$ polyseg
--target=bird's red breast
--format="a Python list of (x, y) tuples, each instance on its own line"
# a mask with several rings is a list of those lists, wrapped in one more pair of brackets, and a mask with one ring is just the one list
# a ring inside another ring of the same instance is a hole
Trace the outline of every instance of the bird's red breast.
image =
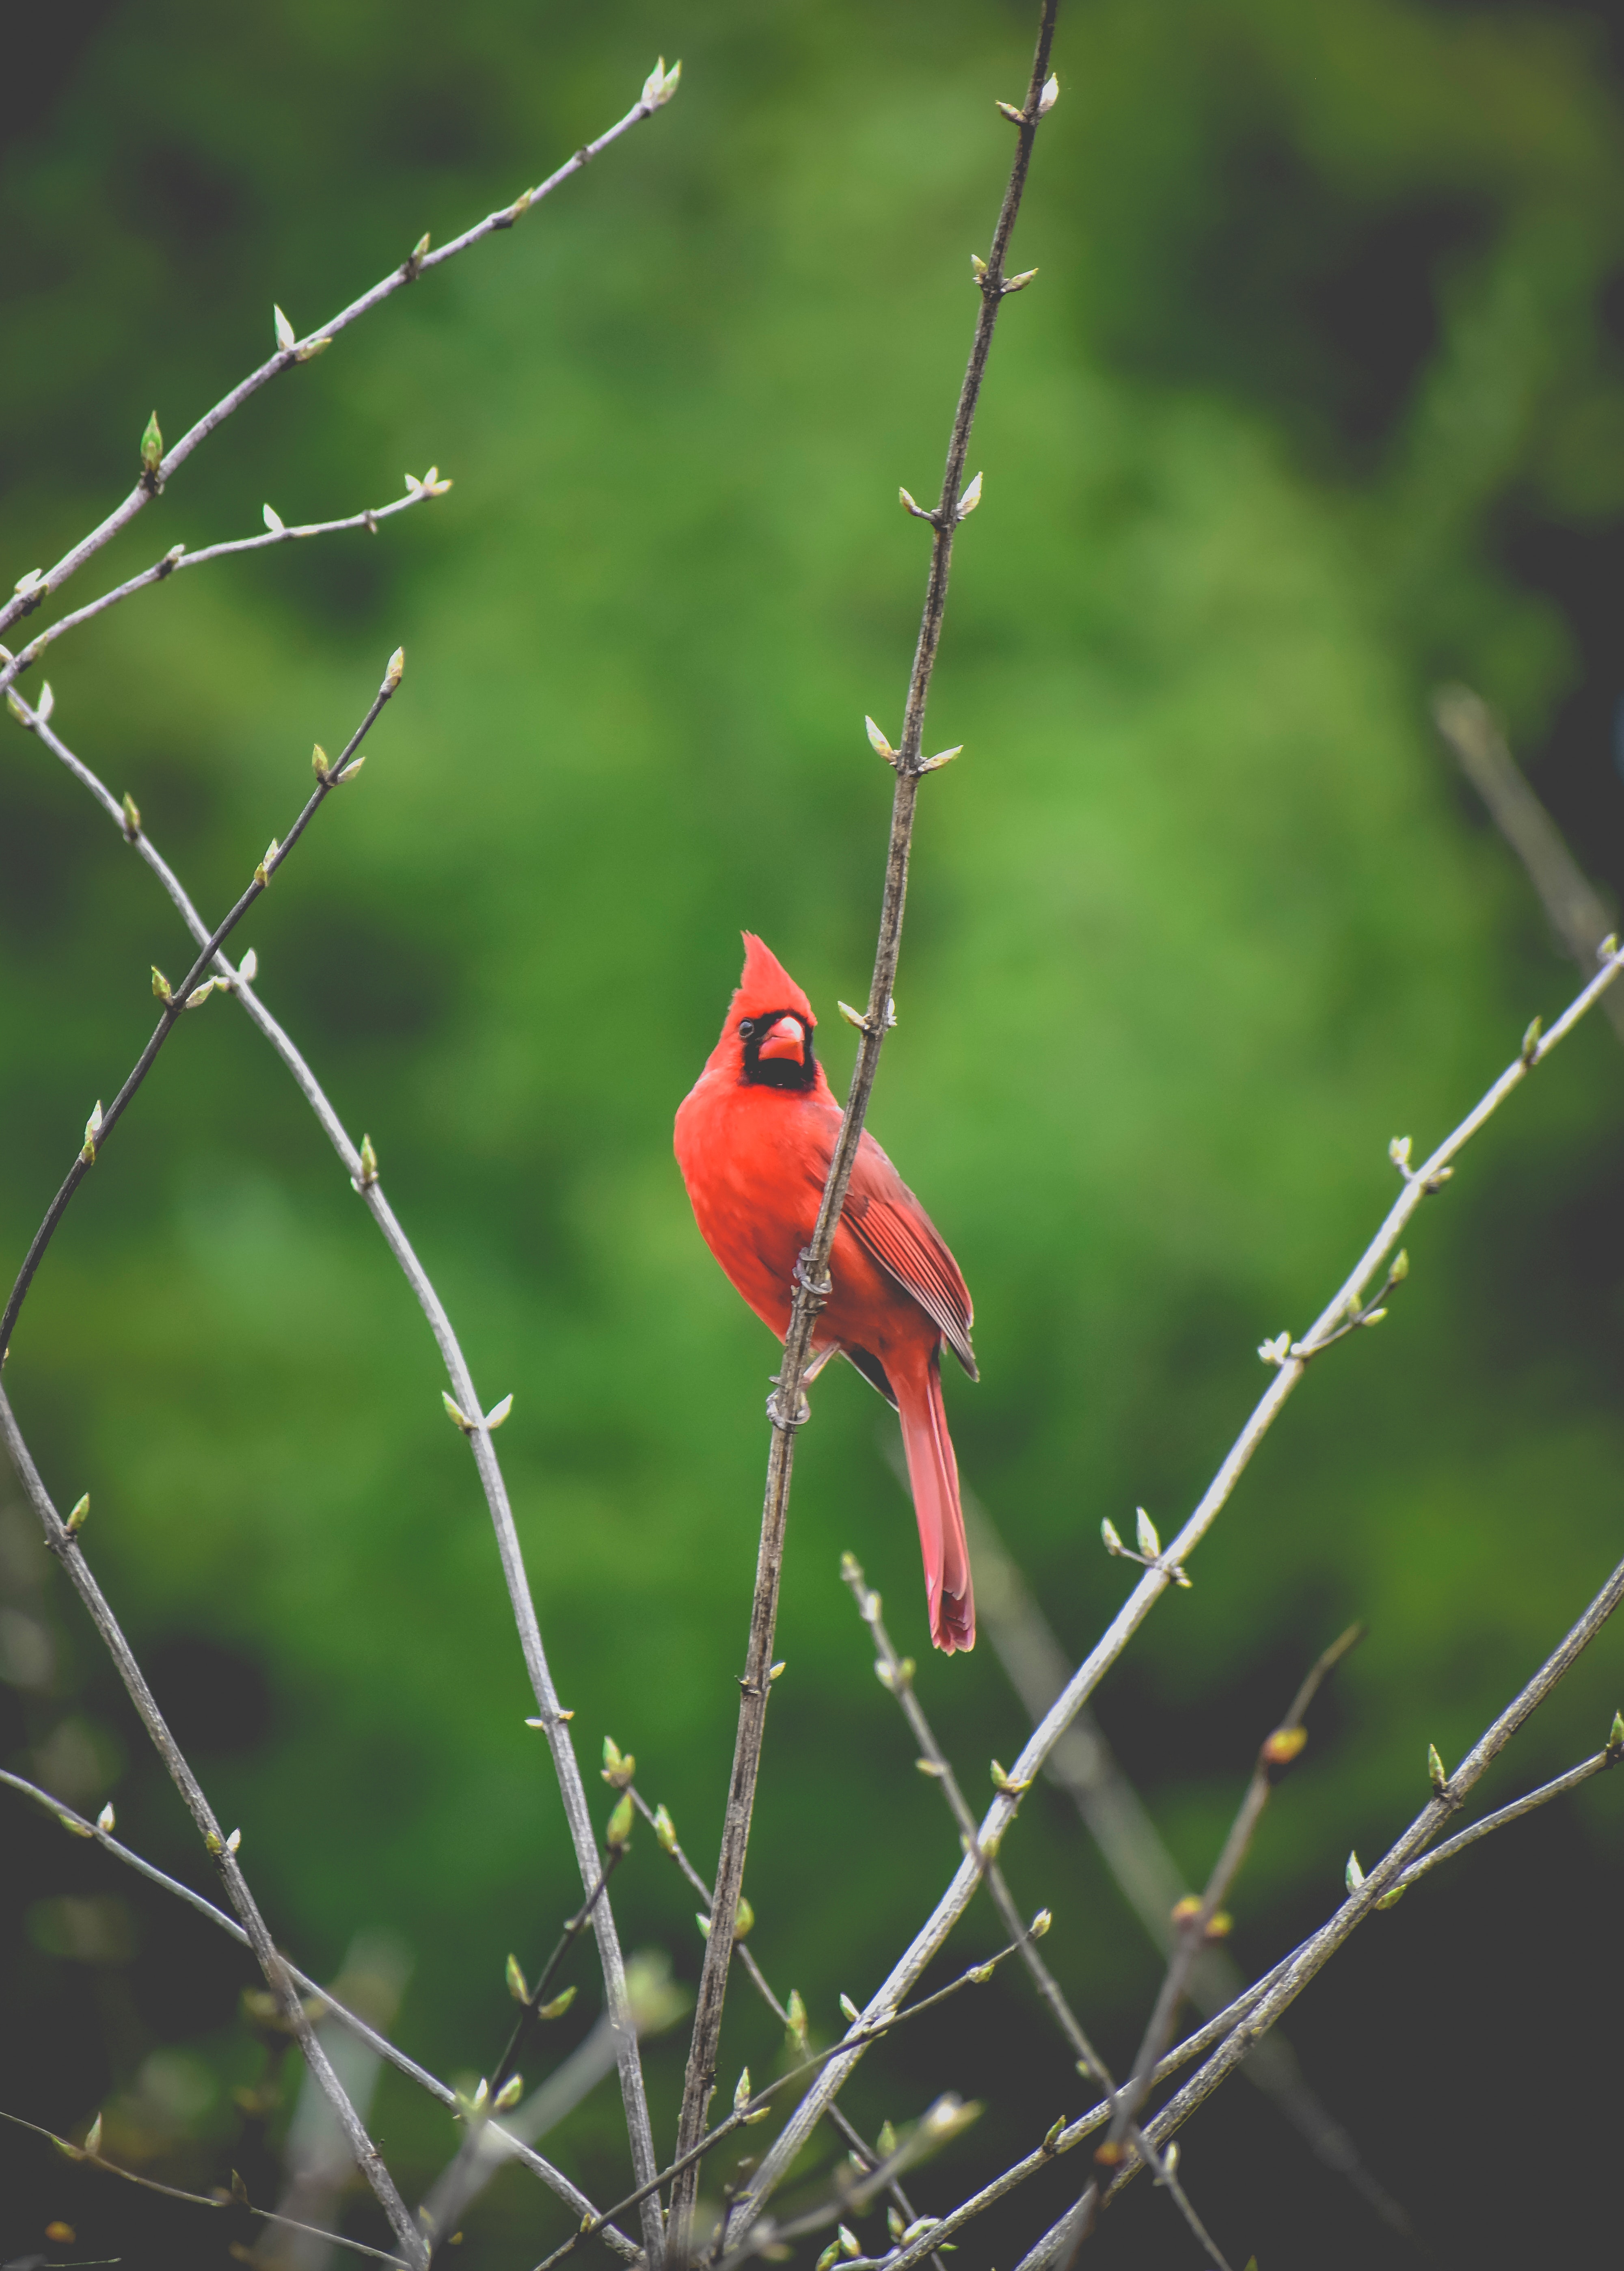
[[(745, 933), (745, 964), (716, 1046), (676, 1118), (675, 1150), (700, 1231), (735, 1288), (781, 1340), (788, 1330), (796, 1260), (809, 1243), (843, 1114), (815, 1054), (816, 1020), (807, 996), (759, 938)], [(938, 1359), (944, 1339), (975, 1378), (970, 1333), (973, 1312), (966, 1285), (946, 1244), (878, 1144), (864, 1131), (831, 1256), (831, 1294), (814, 1328), (816, 1360), (841, 1351), (900, 1410), (924, 1553), (934, 1639), (947, 1650), (973, 1644), (973, 1607), (953, 1455), (942, 1404)]]

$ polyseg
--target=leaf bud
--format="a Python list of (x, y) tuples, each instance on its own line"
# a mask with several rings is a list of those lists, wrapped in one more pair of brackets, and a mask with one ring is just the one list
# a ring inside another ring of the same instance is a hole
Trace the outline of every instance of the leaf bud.
[(542, 2021), (552, 2022), (562, 2017), (572, 2005), (577, 1992), (577, 1987), (572, 1984), (563, 1989), (559, 1994), (540, 2007), (538, 2015)]
[(1409, 1888), (1406, 1885), (1400, 1883), (1379, 1898), (1374, 1904), (1377, 1910), (1387, 1911), (1396, 1906)]
[(623, 1794), (612, 1811), (607, 1828), (607, 1841), (611, 1850), (623, 1850), (629, 1843), (635, 1817), (635, 1808), (629, 1791)]
[(916, 772), (921, 775), (943, 767), (962, 753), (965, 745), (961, 743), (920, 762), (916, 768)]
[(842, 2223), (838, 2228), (838, 2244), (842, 2253), (849, 2259), (858, 2259), (862, 2253), (860, 2244), (855, 2236), (846, 2224)]
[(1615, 1760), (1624, 1754), (1624, 1712), (1615, 1712), (1606, 1746), (1606, 1751), (1610, 1760)]
[(84, 1142), (80, 1156), (86, 1164), (93, 1165), (97, 1155), (97, 1139), (101, 1130), (103, 1121), (101, 1102), (98, 1099), (86, 1125)]
[(1448, 1779), (1441, 1756), (1435, 1746), (1429, 1743), (1427, 1752), (1427, 1768), (1430, 1782), (1434, 1793), (1441, 1794), (1446, 1790)]
[(172, 991), (169, 982), (164, 973), (155, 965), (152, 965), (152, 990), (154, 997), (162, 1002), (168, 1003), (172, 998)]
[(1267, 1739), (1262, 1747), (1262, 1758), (1267, 1765), (1282, 1768), (1290, 1765), (1300, 1756), (1307, 1740), (1307, 1730), (1301, 1726), (1277, 1729)]
[(882, 2125), (875, 2139), (875, 2149), (883, 2158), (889, 2158), (898, 2148), (896, 2131), (889, 2118)]
[(529, 2000), (529, 1989), (522, 1969), (515, 1955), (510, 1953), (506, 1960), (505, 1978), (509, 1992), (517, 2003), (526, 2004)]
[(163, 451), (162, 437), (155, 409), (151, 414), (141, 438), (140, 457), (144, 471), (149, 474), (155, 473), (161, 461)]
[(289, 320), (280, 308), (273, 305), (273, 327), (278, 346), (283, 353), (292, 349), (295, 343), (295, 334)]
[(669, 1854), (674, 1851), (677, 1842), (673, 1819), (662, 1803), (655, 1811), (652, 1824), (657, 1838), (663, 1850)]
[(1537, 1015), (1526, 1028), (1521, 1046), (1520, 1057), (1524, 1067), (1531, 1067), (1538, 1057), (1542, 1027), (1542, 1018)]
[(1035, 1940), (1044, 1937), (1050, 1928), (1053, 1921), (1052, 1911), (1046, 1908), (1036, 1913), (1028, 1928), (1030, 1937)]
[(972, 251), (970, 257), (974, 277), (978, 283), (985, 279), (988, 273), (987, 264), (980, 255)]
[(961, 495), (955, 517), (961, 522), (977, 509), (981, 499), (983, 476), (979, 471)]
[(85, 2137), (83, 2150), (87, 2156), (95, 2156), (100, 2153), (102, 2136), (102, 2115), (99, 2111)]
[(127, 791), (122, 800), (123, 823), (126, 839), (132, 842), (141, 831), (142, 823), (140, 812), (130, 794)]
[(893, 2205), (887, 2209), (887, 2229), (893, 2241), (901, 2243), (905, 2227), (902, 2215)]
[(497, 1403), (486, 1416), (484, 1423), (487, 1432), (493, 1432), (503, 1425), (510, 1413), (514, 1400), (514, 1396), (510, 1393)]
[(257, 950), (251, 948), (242, 957), (237, 974), (240, 981), (245, 984), (252, 984), (257, 974)]
[(847, 1994), (842, 1992), (838, 1999), (840, 2010), (850, 2023), (856, 2024), (860, 2021), (861, 2014), (858, 2007)]
[(1149, 1560), (1159, 1558), (1161, 1551), (1160, 1540), (1157, 1529), (1143, 1508), (1136, 1509), (1136, 1540), (1139, 1550)]
[(816, 2260), (814, 2271), (832, 2271), (832, 2267), (839, 2260), (841, 2252), (838, 2239), (831, 2242), (824, 2248)]
[(1052, 72), (1045, 82), (1039, 95), (1037, 109), (1039, 116), (1046, 115), (1054, 107), (1058, 99), (1060, 86), (1057, 74)]
[(405, 652), (402, 646), (396, 649), (391, 658), (386, 669), (384, 684), (391, 694), (401, 681), (405, 666)]
[(865, 715), (865, 725), (869, 741), (875, 752), (890, 763), (895, 764), (898, 754), (872, 718)]
[(90, 1508), (90, 1497), (88, 1492), (80, 1497), (66, 1518), (65, 1528), (71, 1535), (77, 1535), (87, 1519)]
[(610, 1736), (604, 1738), (602, 1778), (614, 1789), (624, 1791), (634, 1778), (636, 1761), (633, 1755), (622, 1754)]
[(1046, 2134), (1042, 2141), (1042, 2150), (1052, 2155), (1056, 2151), (1060, 2138), (1067, 2125), (1064, 2115), (1056, 2119)]
[(1021, 272), (1003, 282), (1002, 292), (1005, 296), (1022, 291), (1028, 287), (1039, 272), (1037, 267), (1030, 271)]
[(447, 1414), (456, 1426), (466, 1435), (473, 1433), (473, 1424), (466, 1417), (448, 1392), (442, 1391), (442, 1401)]
[(216, 978), (211, 977), (191, 991), (186, 997), (184, 1007), (187, 1010), (193, 1010), (202, 1006), (210, 997), (220, 981)]
[(502, 2087), (492, 2100), (493, 2110), (499, 2112), (508, 2111), (517, 2104), (523, 2094), (524, 2085), (522, 2074), (515, 2072)]
[(995, 98), (995, 108), (1008, 121), (1017, 125), (1024, 125), (1026, 122), (1025, 114), (1016, 106), (1002, 100)]
[(1389, 1158), (1402, 1173), (1407, 1174), (1410, 1170), (1412, 1139), (1408, 1135), (1391, 1138), (1389, 1147)]
[(1350, 1851), (1345, 1872), (1345, 1881), (1348, 1894), (1352, 1895), (1358, 1892), (1365, 1881), (1365, 1873), (1360, 1863), (1356, 1851)]
[(1108, 1554), (1116, 1557), (1123, 1556), (1124, 1550), (1121, 1538), (1114, 1526), (1108, 1519), (1104, 1519), (1100, 1526), (1102, 1541)]
[(104, 1806), (98, 1816), (96, 1824), (97, 1829), (104, 1835), (111, 1835), (115, 1826), (115, 1816), (113, 1803), (109, 1800)]
[(752, 2095), (749, 2065), (742, 2068), (734, 2094), (733, 2104), (734, 2112), (741, 2112), (749, 2101)]
[(54, 710), (55, 697), (53, 690), (48, 681), (41, 681), (36, 705), (36, 714), (41, 723), (48, 722)]
[(753, 1908), (749, 1901), (741, 1894), (735, 1910), (734, 1937), (735, 1942), (744, 1940), (753, 1927), (755, 1917)]
[(330, 766), (326, 753), (318, 742), (313, 746), (312, 759), (312, 768), (318, 780), (325, 782), (330, 778)]
[(272, 872), (279, 847), (277, 840), (273, 837), (263, 859), (257, 866), (255, 871), (255, 880), (262, 889), (266, 888)]
[(986, 1984), (993, 1978), (997, 1966), (994, 1962), (990, 1961), (969, 1969), (964, 1976), (970, 1983), (980, 1984)]
[(791, 2040), (803, 2053), (807, 2047), (808, 2033), (808, 2018), (804, 2002), (798, 1990), (792, 1990), (786, 2006), (786, 2030)]

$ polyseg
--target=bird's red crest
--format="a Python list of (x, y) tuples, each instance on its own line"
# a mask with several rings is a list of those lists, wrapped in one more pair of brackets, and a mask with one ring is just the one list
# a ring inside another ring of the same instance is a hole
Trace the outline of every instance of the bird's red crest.
[(730, 1017), (735, 1011), (748, 1016), (770, 1010), (792, 1011), (804, 1018), (809, 1029), (817, 1024), (806, 994), (757, 934), (742, 933), (746, 952), (741, 979), (730, 1008)]

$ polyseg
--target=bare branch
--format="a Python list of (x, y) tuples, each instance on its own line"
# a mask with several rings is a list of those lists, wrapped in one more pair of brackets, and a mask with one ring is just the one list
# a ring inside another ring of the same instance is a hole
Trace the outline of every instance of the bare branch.
[(314, 524), (269, 526), (264, 534), (220, 543), (191, 552), (178, 544), (153, 565), (48, 627), (10, 660), (0, 652), (0, 690), (4, 690), (32, 667), (66, 633), (102, 614), (132, 595), (177, 573), (231, 555), (267, 549), (314, 537), (364, 528), (376, 535), (380, 523), (426, 501), (446, 494), (452, 484), (434, 468), (421, 481), (409, 475), (406, 495), (343, 518)]
[(312, 2073), (333, 2109), (357, 2165), (367, 2178), (411, 2265), (422, 2265), (427, 2260), (419, 2230), (315, 2035), (287, 1964), (276, 1948), (237, 1859), (237, 1834), (225, 1836), (198, 1783), (175, 1743), (113, 1612), (87, 1567), (77, 1529), (61, 1520), (34, 1463), (4, 1392), (0, 1390), (0, 1431), (15, 1471), (42, 1524), (46, 1542), (67, 1573), (113, 1659), (134, 1707), (201, 1835), (267, 1983)]
[(82, 2162), (148, 2192), (216, 2212), (235, 2208), (273, 2226), (295, 2231), (368, 2259), (399, 2267), (400, 2271), (410, 2271), (406, 2260), (354, 2240), (345, 2236), (254, 2205), (245, 2193), (204, 2195), (169, 2185), (121, 2167), (86, 2144), (81, 2145), (1, 2108), (0, 2119), (48, 2140), (69, 2160)]
[[(404, 667), (404, 652), (398, 649), (368, 711), (336, 762), (318, 772), (315, 789), (282, 843), (272, 843), (249, 885), (222, 923), (208, 936), (188, 975), (175, 988), (154, 967), (152, 988), (162, 1005), (159, 1023), (143, 1053), (109, 1107), (96, 1106), (75, 1161), (35, 1234), (0, 1319), (0, 1366), (5, 1363), (18, 1316), (34, 1276), (63, 1213), (184, 1013), (204, 1003), (218, 980), (206, 973), (226, 940), (264, 890), (326, 799), (346, 777), (360, 769), (354, 755), (399, 686)], [(13, 705), (25, 723), (37, 722), (37, 714), (13, 698)]]
[[(1603, 940), (1616, 926), (1613, 911), (1581, 869), (1547, 810), (1534, 793), (1512, 755), (1499, 724), (1486, 704), (1469, 689), (1456, 686), (1441, 689), (1433, 699), (1434, 719), (1505, 839), (1524, 867), (1560, 943), (1583, 972), (1592, 966)], [(1624, 994), (1613, 994), (1604, 1005), (1620, 1038), (1624, 1039)]]
[[(457, 1407), (465, 1416), (484, 1412), (459, 1343), (439, 1297), (384, 1195), (375, 1157), (354, 1145), (303, 1055), (254, 992), (248, 960), (237, 969), (216, 949), (212, 964), (223, 983), (289, 1070), (370, 1213), (425, 1314), (444, 1364)], [(581, 1775), (543, 1646), (511, 1508), (488, 1423), (480, 1422), (465, 1428), (488, 1509), (526, 1669), (553, 1761), (584, 1889), (596, 1885), (602, 1868)], [(594, 1930), (609, 2014), (616, 2025), (620, 2071), (634, 2173), (644, 2184), (658, 2168), (635, 2026), (631, 2025), (624, 1962), (612, 1910), (606, 1897), (596, 1913)], [(196, 942), (205, 944), (212, 935), (181, 883), (138, 823), (132, 834), (125, 808), (37, 712), (23, 704), (24, 722), (96, 799), (162, 883)], [(644, 2246), (657, 2267), (661, 2259), (665, 2227), (656, 2201), (644, 2208)]]
[(405, 262), (304, 339), (279, 340), (278, 352), (225, 395), (153, 465), (145, 465), (134, 488), (117, 508), (41, 576), (24, 577), (18, 592), (0, 610), (0, 634), (39, 606), (48, 592), (56, 592), (157, 495), (201, 443), (258, 391), (284, 370), (310, 360), (347, 328), (400, 289), (493, 233), (506, 229), (632, 128), (663, 107), (675, 91), (680, 63), (666, 73), (661, 63), (651, 76), (637, 103), (609, 130), (580, 150), (533, 190), (525, 191), (509, 206), (498, 209), (440, 249), (430, 251), (427, 236)]
[[(1194, 1552), (1218, 1516), (1262, 1441), (1317, 1351), (1341, 1328), (1425, 1197), (1441, 1188), (1453, 1173), (1452, 1161), (1498, 1108), (1575, 1027), (1624, 968), (1624, 956), (1615, 950), (1546, 1033), (1531, 1032), (1519, 1054), (1419, 1169), (1410, 1167), (1408, 1139), (1397, 1139), (1390, 1151), (1405, 1185), (1349, 1277), (1300, 1343), (1286, 1333), (1263, 1349), (1276, 1374), (1192, 1515), (1163, 1553), (1158, 1556), (1026, 1743), (1009, 1773), (1011, 1783), (1027, 1783), (1037, 1775), (1072, 1720)], [(958, 1869), (932, 1915), (877, 1992), (872, 2008), (896, 2002), (920, 1974), (965, 1910), (979, 1881), (979, 1865), (968, 1857)], [(856, 2059), (832, 2066), (814, 2086), (764, 2159), (741, 2206), (753, 2213), (780, 2180), (829, 2099), (840, 2089)], [(978, 1843), (1001, 1838), (1016, 1810), (1009, 1796), (1000, 1792), (980, 1825)]]
[[(755, 1789), (764, 1734), (795, 1433), (804, 1417), (803, 1378), (810, 1358), (813, 1327), (830, 1291), (828, 1264), (888, 1026), (900, 943), (912, 836), (920, 778), (931, 767), (922, 756), (923, 726), (945, 606), (954, 533), (962, 515), (980, 499), (980, 480), (960, 497), (970, 436), (997, 316), (1006, 293), (1002, 263), (1024, 191), (1047, 70), (1058, 0), (1044, 0), (1029, 96), (1018, 124), (1016, 153), (987, 261), (978, 265), (981, 306), (949, 444), (939, 505), (935, 513), (927, 591), (905, 711), (901, 746), (894, 755), (896, 784), (875, 962), (851, 1086), (811, 1241), (798, 1264), (793, 1307), (776, 1395), (770, 1407), (772, 1428), (755, 1592), (734, 1761), (715, 1886), (717, 1914), (725, 1921), (706, 1945), (678, 2130), (678, 2156), (686, 2156), (703, 2131), (713, 2081), (733, 1945), (725, 1920), (733, 1918), (741, 1893)], [(697, 2163), (687, 2168), (671, 2199), (670, 2248), (678, 2270), (686, 2263), (689, 2223), (698, 2180)]]
[[(1044, 1763), (1043, 1774), (1071, 1798), (1120, 1888), (1157, 1948), (1165, 1955), (1174, 1946), (1173, 1909), (1186, 1893), (1185, 1880), (1136, 1791), (1123, 1773), (1089, 1707), (1082, 1707)], [(962, 1501), (976, 1582), (979, 1621), (1033, 1724), (1040, 1722), (1068, 1684), (1073, 1667), (981, 1501), (965, 1488)], [(1323, 2163), (1345, 2177), (1384, 2223), (1407, 2235), (1412, 2228), (1406, 2211), (1367, 2170), (1354, 2139), (1311, 2088), (1284, 2032), (1278, 2027), (1255, 2046), (1240, 2072), (1267, 2097)], [(1209, 2017), (1229, 2007), (1246, 1984), (1239, 1968), (1219, 1943), (1199, 1950), (1191, 1969), (1188, 1994)], [(900, 1481), (906, 1478), (899, 1456), (890, 1460)]]
[[(155, 1885), (175, 1896), (252, 1952), (249, 1933), (237, 1920), (179, 1880), (173, 1878), (130, 1849), (98, 1822), (90, 1821), (58, 1798), (10, 1771), (0, 1768), (0, 1781), (33, 1799), (55, 1816), (70, 1833), (96, 1841), (104, 1850)], [(457, 2112), (462, 2103), (456, 2091), (412, 2059), (361, 2017), (335, 1999), (331, 1991), (284, 1958), (288, 1976), (301, 1993), (314, 1999), (376, 2056), (387, 2060), (451, 2111)], [(597, 2217), (592, 2201), (570, 2179), (531, 2148), (510, 2137), (514, 2155), (536, 2174), (579, 2216)], [(640, 2249), (610, 2224), (602, 2224), (600, 2236), (629, 2263), (642, 2260)]]

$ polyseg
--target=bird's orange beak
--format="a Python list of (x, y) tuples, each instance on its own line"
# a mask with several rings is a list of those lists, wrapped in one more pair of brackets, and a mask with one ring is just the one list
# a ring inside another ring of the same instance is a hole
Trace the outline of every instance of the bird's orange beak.
[(783, 1059), (802, 1061), (805, 1037), (805, 1030), (801, 1021), (793, 1016), (785, 1015), (774, 1024), (761, 1043), (757, 1054), (759, 1060)]

